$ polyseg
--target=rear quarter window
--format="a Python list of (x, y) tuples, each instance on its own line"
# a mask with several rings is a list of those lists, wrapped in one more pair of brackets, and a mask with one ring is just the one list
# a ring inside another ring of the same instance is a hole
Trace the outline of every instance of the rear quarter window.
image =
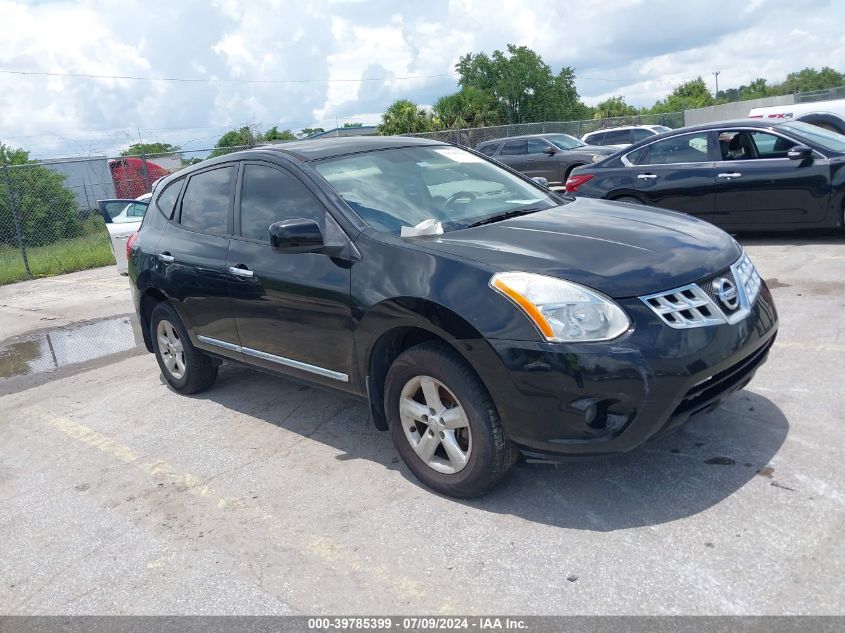
[(160, 212), (168, 219), (172, 219), (176, 203), (180, 192), (184, 183), (184, 178), (180, 178), (167, 185), (160, 193), (156, 200), (156, 205)]

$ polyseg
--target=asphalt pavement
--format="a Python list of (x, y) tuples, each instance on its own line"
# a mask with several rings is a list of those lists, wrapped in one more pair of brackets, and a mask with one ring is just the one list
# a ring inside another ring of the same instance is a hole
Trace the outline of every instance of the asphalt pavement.
[(458, 501), (427, 492), (401, 463), (388, 435), (374, 430), (365, 405), (349, 397), (234, 366), (223, 367), (215, 388), (187, 398), (166, 387), (152, 355), (141, 352), (126, 281), (112, 267), (0, 287), (0, 468), (0, 612), (7, 614), (784, 614), (843, 614), (845, 610), (845, 414), (842, 407), (845, 343), (845, 236), (740, 237), (773, 291), (781, 317), (781, 331), (768, 361), (751, 384), (712, 413), (694, 420), (678, 433), (621, 457), (553, 466), (520, 463), (505, 484), (478, 500)]

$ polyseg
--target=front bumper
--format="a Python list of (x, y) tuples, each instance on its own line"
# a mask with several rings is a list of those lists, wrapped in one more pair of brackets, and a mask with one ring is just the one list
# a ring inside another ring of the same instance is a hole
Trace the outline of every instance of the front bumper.
[(472, 342), (464, 351), (493, 396), (507, 434), (528, 456), (553, 458), (571, 455), (601, 455), (625, 452), (671, 431), (695, 415), (714, 409), (727, 395), (745, 386), (764, 362), (776, 336), (778, 320), (770, 292), (764, 284), (748, 316), (739, 323), (679, 330), (663, 325), (650, 309), (637, 299), (618, 302), (626, 309), (635, 326), (627, 335), (606, 343), (572, 344), (494, 340)]

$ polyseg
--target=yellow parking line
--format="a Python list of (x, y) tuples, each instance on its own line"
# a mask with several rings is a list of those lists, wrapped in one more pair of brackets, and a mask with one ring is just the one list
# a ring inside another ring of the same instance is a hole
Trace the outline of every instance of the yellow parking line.
[[(36, 406), (22, 410), (67, 436), (95, 449), (121, 462), (132, 464), (135, 468), (157, 480), (164, 480), (176, 485), (177, 491), (208, 499), (219, 508), (235, 510), (244, 513), (251, 519), (264, 524), (271, 533), (283, 533), (289, 543), (294, 533), (285, 522), (255, 503), (236, 497), (224, 497), (206, 483), (207, 479), (178, 469), (167, 461), (160, 459), (146, 459), (128, 446), (100, 432), (66, 417), (54, 415)], [(457, 605), (447, 599), (432, 595), (427, 586), (406, 576), (396, 574), (386, 566), (366, 561), (343, 544), (325, 535), (313, 533), (303, 538), (297, 549), (333, 572), (349, 575), (354, 574), (376, 581), (385, 590), (399, 593), (405, 598), (413, 598), (414, 602), (425, 600), (427, 604), (437, 604), (442, 614), (453, 614), (458, 612)]]

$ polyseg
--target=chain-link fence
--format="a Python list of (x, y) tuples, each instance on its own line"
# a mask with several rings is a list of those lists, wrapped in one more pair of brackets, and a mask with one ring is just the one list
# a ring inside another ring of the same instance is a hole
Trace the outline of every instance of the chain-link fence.
[[(121, 204), (99, 209), (98, 201), (113, 199), (134, 199), (150, 192), (158, 179), (210, 157), (248, 148), (244, 146), (221, 149), (207, 149), (158, 154), (126, 156), (93, 156), (82, 158), (29, 161), (23, 153), (3, 152), (0, 176), (0, 285), (28, 278), (74, 271), (113, 263), (114, 259), (105, 216), (121, 209)], [(561, 132), (580, 137), (594, 130), (636, 124), (656, 124), (678, 127), (684, 122), (681, 113), (576, 121), (528, 123), (442, 131), (418, 135), (473, 148), (482, 141), (523, 134)]]
[(420, 133), (409, 135), (447, 142), (466, 147), (475, 148), (480, 142), (513, 136), (532, 134), (563, 133), (579, 138), (593, 131), (631, 125), (662, 125), (673, 128), (683, 127), (683, 112), (635, 115), (619, 117), (570, 121), (521, 123), (484, 127), (459, 129)]
[(209, 157), (246, 148), (233, 147), (222, 149), (204, 149), (165, 154), (109, 157), (105, 156), (53, 160), (29, 161), (23, 152), (3, 151), (0, 163), (0, 285), (28, 278), (73, 271), (115, 263), (105, 219), (99, 208), (98, 201), (110, 199), (133, 199), (150, 192), (158, 179)]
[(824, 89), (815, 91), (801, 92), (795, 94), (795, 103), (804, 103), (840, 99), (845, 99), (845, 86), (840, 86), (840, 87)]

